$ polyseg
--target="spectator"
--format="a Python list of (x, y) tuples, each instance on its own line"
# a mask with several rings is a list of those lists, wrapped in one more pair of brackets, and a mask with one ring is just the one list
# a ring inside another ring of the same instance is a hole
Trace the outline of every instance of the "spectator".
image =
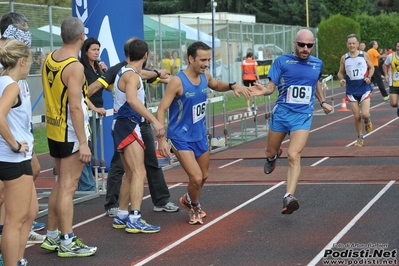
[(172, 75), (176, 75), (180, 70), (181, 65), (181, 61), (178, 55), (178, 51), (173, 51), (172, 54), (173, 59), (172, 68), (173, 72), (172, 70)]
[[(81, 49), (81, 56), (80, 61), (84, 67), (84, 71), (86, 79), (89, 85), (92, 83), (107, 70), (107, 66), (102, 62), (98, 62), (99, 55), (100, 49), (100, 44), (98, 40), (94, 38), (89, 38), (85, 40), (85, 41)], [(92, 131), (92, 135), (89, 141), (89, 145), (93, 153), (93, 147), (98, 144), (93, 142), (93, 135), (96, 134), (96, 139), (99, 139), (100, 133), (100, 119), (95, 117), (97, 113), (100, 116), (106, 116), (106, 111), (103, 106), (103, 102), (102, 93), (103, 89), (99, 90), (89, 98), (88, 104), (90, 110), (94, 111), (90, 119), (90, 123)], [(90, 162), (84, 165), (83, 169), (78, 185), (78, 191), (95, 191), (95, 181), (92, 174), (92, 163)], [(96, 132), (93, 132), (94, 128), (96, 128)]]
[[(246, 56), (246, 59), (241, 62), (242, 74), (242, 78), (244, 86), (249, 87), (253, 86), (253, 85), (256, 81), (260, 82), (259, 76), (257, 70), (257, 65), (258, 65), (257, 61), (253, 59), (253, 54), (252, 52), (248, 52)], [(251, 111), (250, 98), (246, 99), (247, 107), (247, 111), (249, 112)], [(257, 106), (255, 104), (255, 100), (254, 98), (252, 105), (252, 110), (256, 111), (257, 110)]]
[[(45, 250), (58, 251), (58, 257), (87, 257), (92, 255), (97, 251), (97, 247), (89, 247), (74, 235), (72, 227), (73, 217), (73, 199), (84, 164), (91, 160), (91, 152), (88, 144), (89, 128), (88, 121), (86, 80), (84, 74), (84, 68), (77, 58), (85, 37), (83, 23), (75, 16), (64, 19), (61, 25), (61, 35), (63, 42), (62, 47), (54, 51), (46, 58), (42, 72), (42, 77), (46, 77), (51, 73), (55, 76), (50, 80), (43, 78), (43, 86), (46, 109), (46, 130), (50, 154), (55, 160), (58, 177), (49, 197), (48, 208), (48, 227), (46, 239), (41, 246)], [(52, 69), (59, 69), (57, 73), (53, 74)]]
[(4, 68), (0, 82), (0, 178), (4, 183), (5, 191), (4, 195), (6, 207), (4, 229), (2, 233), (1, 249), (5, 265), (26, 265), (27, 261), (24, 257), (24, 252), (28, 236), (32, 226), (32, 223), (38, 211), (38, 203), (34, 183), (31, 162), (33, 147), (33, 134), (31, 129), (32, 123), (30, 100), (28, 94), (22, 92), (16, 81), (25, 80), (29, 72), (31, 64), (32, 56), (29, 47), (25, 44), (16, 40), (11, 40), (0, 49), (0, 62)]
[(379, 67), (379, 59), (381, 58), (385, 58), (386, 56), (380, 54), (377, 49), (378, 49), (378, 42), (376, 41), (371, 41), (370, 44), (370, 48), (367, 52), (374, 67), (374, 73), (372, 78), (372, 82), (376, 83), (384, 100), (388, 100), (389, 99), (389, 95), (386, 91), (384, 83), (382, 79), (382, 74)]
[(33, 61), (29, 74), (40, 74), (41, 72), (41, 68), (44, 60), (44, 56), (42, 52), (40, 51), (36, 51), (33, 55)]

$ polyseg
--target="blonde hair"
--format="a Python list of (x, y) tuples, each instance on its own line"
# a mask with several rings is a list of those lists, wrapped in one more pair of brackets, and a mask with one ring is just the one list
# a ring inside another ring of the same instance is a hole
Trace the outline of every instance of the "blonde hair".
[(3, 70), (6, 71), (14, 68), (16, 65), (19, 59), (20, 58), (25, 57), (23, 58), (28, 58), (31, 53), (30, 48), (25, 44), (19, 41), (15, 40), (12, 40), (8, 42), (2, 47), (0, 47), (0, 62), (3, 66)]

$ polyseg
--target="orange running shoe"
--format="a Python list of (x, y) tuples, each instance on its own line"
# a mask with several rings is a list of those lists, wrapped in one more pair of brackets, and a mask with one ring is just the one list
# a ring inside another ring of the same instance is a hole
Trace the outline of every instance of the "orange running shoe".
[[(180, 197), (178, 201), (179, 201), (180, 206), (187, 210), (187, 211), (191, 211), (192, 206), (191, 205), (191, 200), (190, 202), (187, 198), (187, 194), (185, 194), (181, 197)], [(205, 218), (206, 217), (206, 213), (202, 210), (201, 211), (201, 218)]]
[(199, 203), (198, 206), (194, 207), (193, 205), (189, 213), (189, 224), (193, 225), (199, 223), (199, 224), (203, 224), (202, 218), (201, 214), (202, 214), (201, 206)]

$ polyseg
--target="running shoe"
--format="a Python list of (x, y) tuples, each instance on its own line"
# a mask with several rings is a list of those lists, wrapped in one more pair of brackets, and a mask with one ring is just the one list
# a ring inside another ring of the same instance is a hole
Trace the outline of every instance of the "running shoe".
[(118, 229), (122, 229), (126, 228), (126, 224), (129, 220), (128, 215), (125, 219), (124, 217), (123, 219), (117, 216), (115, 216), (113, 222), (113, 228)]
[(163, 212), (161, 211), (170, 212), (175, 212), (179, 211), (179, 207), (174, 204), (174, 203), (169, 202), (164, 205), (162, 206), (155, 206), (153, 207), (153, 211), (158, 212)]
[(363, 138), (362, 137), (358, 137), (356, 143), (353, 145), (356, 147), (362, 147), (363, 145)]
[(264, 166), (264, 170), (265, 174), (269, 174), (272, 173), (276, 166), (276, 161), (281, 155), (283, 151), (281, 148), (280, 148), (275, 159), (270, 161), (267, 157)]
[(155, 233), (159, 232), (161, 228), (158, 226), (151, 225), (141, 218), (136, 221), (132, 223), (129, 219), (126, 225), (125, 231), (129, 233)]
[(85, 257), (92, 256), (97, 251), (97, 247), (90, 247), (84, 244), (80, 239), (75, 236), (74, 238), (73, 236), (72, 244), (68, 247), (62, 245), (62, 243), (59, 247), (58, 252), (58, 256), (61, 257)]
[(41, 246), (41, 248), (51, 251), (57, 251), (59, 249), (60, 243), (60, 233), (55, 241), (50, 237), (46, 236), (46, 237)]
[(118, 207), (115, 207), (111, 208), (107, 210), (106, 211), (106, 215), (109, 217), (115, 217), (117, 214), (119, 209)]
[[(187, 196), (185, 193), (183, 196), (179, 198), (179, 203), (182, 207), (188, 211), (191, 211), (191, 201), (188, 201)], [(206, 214), (202, 209), (201, 214), (201, 218), (205, 218), (206, 216)]]
[(30, 244), (42, 244), (44, 242), (45, 238), (45, 236), (43, 235), (41, 235), (37, 233), (32, 230), (31, 230), (28, 237), (27, 242), (28, 246)]
[(33, 231), (39, 231), (45, 228), (46, 224), (45, 223), (41, 223), (39, 222), (33, 221), (32, 228)]
[(367, 123), (365, 123), (365, 130), (368, 134), (369, 133), (371, 132), (373, 128), (371, 120), (369, 119)]
[(4, 264), (3, 259), (1, 253), (0, 255), (0, 266), (4, 266)]
[(399, 116), (399, 108), (397, 108), (397, 116)]
[(382, 98), (385, 100), (389, 100), (390, 96), (388, 95)]
[(203, 224), (202, 218), (201, 214), (202, 214), (201, 206), (200, 203), (197, 207), (192, 206), (190, 211), (189, 214), (189, 224), (193, 225), (198, 223), (199, 224)]
[[(26, 258), (22, 258), (24, 259), (19, 260), (17, 263), (18, 266), (27, 266), (28, 264), (28, 262)], [(0, 264), (0, 266), (2, 266), (2, 264)]]
[(291, 214), (299, 208), (299, 204), (297, 199), (293, 196), (291, 194), (287, 196), (283, 199), (283, 205), (282, 214)]

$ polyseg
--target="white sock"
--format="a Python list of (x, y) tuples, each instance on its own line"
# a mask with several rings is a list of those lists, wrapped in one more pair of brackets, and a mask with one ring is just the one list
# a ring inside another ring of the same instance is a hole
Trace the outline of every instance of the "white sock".
[(126, 210), (118, 210), (117, 216), (120, 218), (124, 219), (125, 218), (129, 215), (129, 212)]
[(129, 219), (131, 223), (133, 223), (140, 219), (141, 217), (140, 213), (139, 215), (129, 214)]
[(285, 198), (290, 195), (291, 195), (291, 194), (287, 192), (284, 196), (284, 198)]
[(188, 193), (186, 193), (187, 200), (190, 202), (191, 202), (191, 199)]
[(59, 234), (58, 229), (54, 231), (51, 231), (47, 230), (47, 232), (46, 236), (50, 237), (51, 239), (55, 240), (57, 239)]

